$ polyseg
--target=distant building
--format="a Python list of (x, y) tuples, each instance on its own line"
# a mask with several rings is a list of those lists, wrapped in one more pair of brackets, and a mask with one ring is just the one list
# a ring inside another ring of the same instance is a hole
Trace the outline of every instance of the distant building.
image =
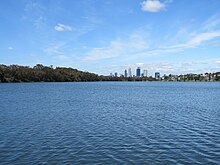
[(160, 73), (159, 72), (155, 72), (155, 78), (158, 79), (160, 78)]
[(139, 66), (136, 70), (136, 77), (140, 77), (141, 73), (141, 70)]
[(110, 73), (110, 77), (113, 77), (113, 75), (114, 74)]
[(148, 73), (147, 70), (144, 70), (143, 75), (145, 77), (147, 77)]
[(129, 68), (128, 71), (128, 76), (131, 77), (132, 77), (131, 68)]
[(125, 68), (124, 76), (127, 77), (128, 75), (127, 70)]

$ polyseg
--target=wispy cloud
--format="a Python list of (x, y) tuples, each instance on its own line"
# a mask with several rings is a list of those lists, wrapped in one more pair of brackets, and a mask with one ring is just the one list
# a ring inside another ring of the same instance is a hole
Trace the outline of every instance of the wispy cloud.
[[(177, 37), (183, 38), (180, 36), (184, 35), (184, 40), (178, 41), (178, 38), (175, 43), (171, 43), (168, 45), (164, 46), (163, 47), (164, 43), (156, 44), (161, 46), (152, 47), (152, 45), (149, 45), (151, 40), (148, 39), (150, 38), (143, 37), (144, 32), (140, 33), (136, 33), (132, 35), (127, 39), (121, 40), (122, 39), (117, 39), (110, 42), (108, 46), (99, 48), (95, 48), (90, 51), (83, 60), (94, 61), (106, 59), (116, 59), (116, 58), (120, 60), (125, 59), (130, 60), (134, 60), (139, 58), (143, 58), (151, 56), (155, 56), (163, 54), (180, 52), (184, 51), (188, 49), (197, 48), (205, 43), (209, 43), (207, 44), (210, 45), (209, 41), (210, 41), (219, 37), (220, 37), (220, 31), (218, 30), (214, 31), (208, 31), (203, 29), (199, 29), (196, 31), (189, 31), (186, 29), (182, 29), (180, 34), (179, 30), (177, 33), (178, 33)], [(214, 47), (219, 47), (219, 43), (211, 45)], [(166, 42), (169, 43), (169, 37)], [(174, 38), (171, 35), (170, 38)], [(207, 19), (210, 20), (212, 19)]]
[(139, 62), (135, 64), (138, 66), (143, 66), (145, 64), (143, 62)]
[(219, 65), (220, 65), (220, 60), (217, 60), (215, 63)]
[(37, 2), (32, 0), (31, 0), (27, 2), (25, 6), (24, 11), (23, 19), (26, 20), (30, 21), (36, 29), (39, 29), (43, 27), (46, 23), (46, 8), (44, 6)]
[(64, 65), (71, 65), (76, 62), (79, 62), (80, 60), (80, 58), (73, 54), (67, 52), (66, 50), (70, 49), (69, 48), (68, 43), (64, 42), (60, 42), (58, 43), (50, 44), (48, 47), (43, 50), (48, 56), (56, 61), (58, 61)]
[(220, 43), (214, 43), (209, 46), (216, 47), (220, 47)]
[(136, 73), (136, 69), (137, 67), (141, 67), (141, 72), (143, 72), (143, 70), (147, 70), (150, 76), (151, 75), (155, 75), (153, 74), (157, 71), (161, 73), (162, 74), (181, 74), (196, 73), (215, 72), (219, 70), (218, 67), (219, 65), (220, 67), (220, 60), (215, 61), (217, 60), (209, 59), (211, 60), (199, 61), (194, 61), (176, 62), (169, 62), (165, 61), (153, 63), (147, 63), (141, 62), (132, 64), (120, 65), (112, 65), (104, 66), (101, 68), (106, 69), (106, 72), (102, 74), (109, 75), (107, 74), (117, 72), (120, 73), (124, 73), (124, 70), (130, 68), (131, 68), (132, 72), (132, 74), (135, 74)]
[(204, 30), (211, 31), (216, 30), (216, 28), (219, 28), (220, 22), (220, 14), (218, 13), (216, 14), (215, 14), (205, 21), (202, 26)]
[(133, 57), (142, 57), (153, 56), (168, 53), (180, 52), (185, 50), (188, 49), (197, 47), (203, 43), (207, 41), (211, 40), (217, 37), (220, 37), (220, 32), (216, 31), (218, 32), (214, 32), (202, 33), (197, 34), (190, 39), (184, 43), (177, 44), (171, 45), (165, 47), (157, 48), (153, 50), (149, 50), (141, 52), (142, 53), (134, 54)]
[[(168, 71), (172, 71), (174, 69), (174, 65), (172, 63), (164, 62), (159, 62), (157, 63), (150, 63), (152, 64), (147, 63), (143, 63), (140, 65), (138, 64), (140, 63), (137, 63), (133, 65), (132, 66), (133, 70), (134, 70), (138, 67), (140, 66), (141, 68), (142, 72), (145, 68), (146, 69), (151, 72), (152, 71), (166, 71), (164, 72)], [(129, 67), (129, 66), (130, 65), (126, 66)]]
[(115, 40), (111, 41), (109, 46), (101, 48), (95, 48), (90, 51), (84, 59), (85, 60), (90, 60), (88, 61), (96, 60), (100, 60), (112, 58), (122, 58), (126, 57), (126, 59), (136, 59), (142, 57), (146, 57), (160, 55), (162, 54), (180, 52), (186, 50), (186, 49), (195, 48), (206, 42), (218, 37), (220, 37), (220, 31), (215, 31), (217, 32), (211, 32), (199, 33), (195, 34), (190, 38), (186, 41), (182, 43), (165, 46), (157, 47), (153, 49), (149, 49), (149, 47), (147, 39), (142, 37), (141, 34), (135, 35), (131, 37), (127, 40)]
[(14, 48), (10, 46), (6, 49), (10, 50), (14, 50)]
[(190, 67), (188, 66), (199, 65), (205, 65), (209, 63), (206, 61), (191, 61), (189, 62), (183, 62), (182, 61), (181, 66)]
[(32, 15), (36, 16), (37, 15), (42, 15), (44, 13), (45, 9), (41, 4), (35, 1), (31, 0), (27, 2), (24, 9), (26, 13), (27, 11), (28, 13), (32, 12)]
[(132, 74), (135, 75), (136, 73), (136, 69), (137, 67), (141, 67), (141, 72), (143, 72), (143, 70), (147, 70), (152, 76), (154, 72), (157, 71), (164, 73), (166, 72), (169, 73), (173, 71), (175, 71), (175, 65), (171, 63), (167, 62), (150, 63), (139, 62), (139, 63), (132, 64), (120, 65), (113, 65), (103, 66), (103, 69), (107, 69), (105, 73), (102, 74), (109, 75), (107, 74), (116, 72), (120, 73), (124, 73), (124, 70), (130, 68), (131, 68)]
[[(220, 31), (215, 31), (217, 32), (212, 32), (198, 33), (190, 34), (191, 38), (190, 36), (189, 39), (184, 42), (175, 44), (173, 44), (166, 46), (161, 46), (151, 50), (144, 51), (136, 55), (141, 56), (145, 56), (143, 57), (149, 56), (153, 56), (168, 53), (172, 53), (184, 51), (184, 50), (192, 48), (196, 48), (203, 44), (204, 43), (212, 40), (218, 37), (220, 37)], [(219, 46), (217, 45), (216, 45), (214, 46)]]
[(56, 54), (60, 55), (64, 54), (63, 50), (66, 45), (66, 43), (65, 42), (61, 43), (53, 44), (45, 49), (44, 48), (44, 52), (49, 53), (47, 54), (58, 55)]
[(158, 12), (164, 9), (165, 9), (166, 5), (167, 2), (168, 4), (168, 1), (166, 1), (163, 3), (158, 0), (145, 0), (147, 1), (143, 1), (141, 5), (143, 11), (150, 12)]
[(55, 58), (54, 59), (64, 62), (68, 62), (72, 61), (72, 57), (71, 56), (63, 55), (57, 55), (53, 57)]
[(119, 39), (111, 42), (109, 46), (102, 48), (95, 48), (91, 50), (85, 58), (85, 60), (96, 60), (112, 58), (120, 56), (132, 54), (137, 52), (148, 48), (148, 43), (147, 43), (145, 38), (139, 35), (135, 34), (131, 35), (128, 40), (121, 40)]
[(54, 29), (59, 32), (64, 31), (72, 31), (72, 27), (67, 25), (62, 24), (58, 24), (56, 25), (55, 25)]
[(34, 20), (33, 19), (33, 24), (36, 29), (41, 29), (45, 24), (47, 20), (45, 17), (41, 16), (39, 17)]
[(220, 31), (216, 31), (214, 32), (210, 32), (200, 33), (193, 36), (190, 40), (185, 43), (173, 45), (174, 46), (170, 46), (167, 48), (178, 48), (183, 49), (192, 48), (198, 46), (204, 42), (207, 41), (211, 40), (217, 37), (220, 37)]

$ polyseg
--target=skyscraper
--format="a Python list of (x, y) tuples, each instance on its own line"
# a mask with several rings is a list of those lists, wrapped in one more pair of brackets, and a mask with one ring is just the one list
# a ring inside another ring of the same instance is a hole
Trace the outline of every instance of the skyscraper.
[(141, 73), (141, 71), (140, 67), (137, 67), (136, 72), (136, 77), (140, 77)]
[(125, 68), (125, 71), (124, 76), (127, 77), (128, 75), (127, 74), (127, 70)]
[(128, 76), (131, 77), (132, 77), (131, 68), (129, 68), (128, 71)]
[(160, 78), (160, 73), (159, 72), (155, 72), (155, 78), (158, 79)]
[(143, 75), (145, 77), (147, 77), (148, 72), (146, 71), (148, 70), (144, 70)]

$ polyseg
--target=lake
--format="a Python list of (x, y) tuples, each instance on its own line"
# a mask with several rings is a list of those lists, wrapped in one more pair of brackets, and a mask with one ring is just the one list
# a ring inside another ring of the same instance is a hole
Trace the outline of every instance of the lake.
[(0, 164), (72, 164), (220, 164), (220, 83), (178, 82), (90, 82), (86, 83), (82, 82), (78, 83), (18, 83), (0, 84)]

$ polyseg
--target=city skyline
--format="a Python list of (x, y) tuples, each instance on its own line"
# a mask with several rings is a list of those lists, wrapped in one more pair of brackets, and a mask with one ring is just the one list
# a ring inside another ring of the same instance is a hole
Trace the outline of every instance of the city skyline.
[(114, 74), (112, 73), (109, 74), (109, 76), (114, 77), (122, 76), (127, 77), (146, 77), (148, 76), (147, 72), (148, 73), (147, 69), (141, 70), (141, 67), (137, 67), (133, 72), (135, 74), (132, 74), (132, 71), (130, 67), (129, 68), (124, 70), (124, 74), (122, 73), (114, 72)]
[(85, 0), (80, 1), (60, 0), (50, 0), (46, 1), (40, 0), (9, 0), (0, 2), (0, 16), (1, 20), (0, 35), (0, 63), (8, 65), (13, 64), (32, 66), (36, 64), (73, 67), (80, 70), (92, 72), (101, 75), (109, 75), (109, 73), (124, 73), (124, 69), (130, 67), (134, 74), (134, 70), (139, 67), (148, 69), (148, 74), (153, 76), (155, 72), (160, 72), (161, 75), (166, 74), (177, 74), (215, 72), (220, 71), (220, 13), (219, 9), (220, 5), (220, 0), (213, 0), (193, 1), (187, 0), (183, 1), (171, 0), (145, 0), (121, 1), (113, 0), (105, 1), (97, 0), (99, 1)]
[[(154, 76), (150, 75), (148, 75), (148, 70), (144, 69), (143, 68), (143, 72), (140, 67), (137, 67), (135, 71), (133, 72), (136, 72), (136, 76), (134, 73), (132, 76), (132, 73), (131, 68), (125, 69), (124, 74), (125, 75), (115, 72), (115, 74), (110, 73), (109, 77), (114, 78), (111, 80), (117, 81), (115, 80), (122, 81), (183, 81), (196, 81), (205, 82), (209, 81), (210, 82), (215, 81), (219, 81), (220, 79), (220, 72), (212, 73), (207, 73), (209, 72), (196, 74), (189, 73), (184, 75), (184, 74), (177, 75), (168, 73), (168, 74), (161, 75), (160, 72), (156, 72), (155, 71)], [(115, 78), (120, 78), (118, 79), (113, 79)], [(129, 76), (128, 74), (129, 71)]]
[[(145, 68), (138, 67), (134, 70), (132, 72), (132, 70), (129, 66), (129, 68), (124, 70), (124, 74), (119, 72), (118, 74), (118, 72), (114, 72), (114, 74), (112, 73), (109, 74), (110, 77), (117, 77), (134, 78), (147, 77), (156, 78), (157, 80), (162, 77), (172, 77), (185, 76), (183, 75), (185, 74), (175, 74), (167, 73), (161, 74), (161, 73), (157, 71), (150, 75), (148, 74), (148, 70)], [(206, 75), (207, 77), (207, 75), (216, 74), (217, 77), (220, 76), (219, 74), (220, 72), (213, 73), (207, 72), (203, 72), (205, 73), (186, 73), (185, 75), (197, 75), (198, 77), (198, 75), (202, 76)], [(135, 74), (132, 74), (133, 73)]]

